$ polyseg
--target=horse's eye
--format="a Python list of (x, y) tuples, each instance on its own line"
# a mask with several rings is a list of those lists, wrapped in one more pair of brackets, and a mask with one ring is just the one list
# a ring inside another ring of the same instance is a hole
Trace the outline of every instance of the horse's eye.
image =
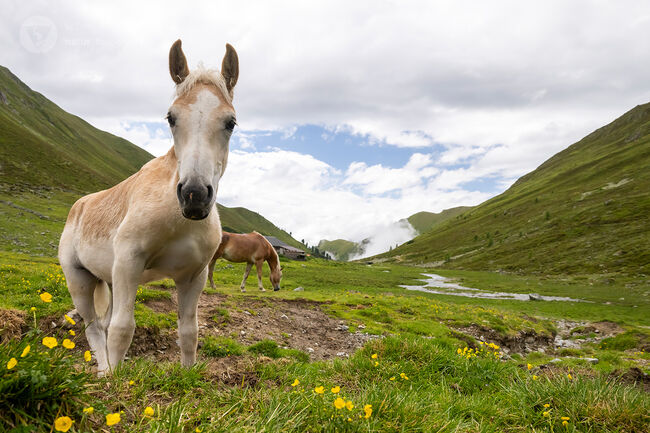
[(235, 126), (237, 125), (236, 119), (232, 118), (228, 120), (227, 120), (225, 124), (225, 129), (229, 131), (233, 131)]
[(174, 127), (175, 125), (176, 120), (174, 116), (170, 113), (167, 113), (167, 114), (166, 118), (170, 126), (170, 127)]

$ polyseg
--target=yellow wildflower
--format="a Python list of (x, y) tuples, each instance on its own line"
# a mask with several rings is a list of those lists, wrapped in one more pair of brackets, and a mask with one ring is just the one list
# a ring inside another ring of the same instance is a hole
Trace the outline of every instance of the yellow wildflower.
[(544, 417), (549, 417), (550, 412), (548, 411), (544, 411), (543, 414)]
[(27, 345), (24, 349), (21, 355), (21, 357), (25, 358), (24, 357), (29, 353), (31, 348), (30, 345)]
[(405, 380), (409, 380), (408, 376), (404, 373), (400, 373), (400, 377)]
[(346, 406), (346, 401), (339, 397), (334, 401), (333, 405), (334, 403), (335, 408), (340, 410)]
[(52, 337), (44, 337), (42, 341), (42, 344), (51, 349), (57, 346), (58, 344), (56, 338)]
[(570, 417), (562, 417), (560, 418), (564, 421), (569, 421), (570, 419)]
[(71, 329), (71, 330), (68, 331), (69, 335), (74, 336), (76, 335), (76, 332), (75, 331)]
[(64, 316), (65, 320), (71, 324), (71, 325), (75, 325), (76, 324), (75, 320), (71, 318), (71, 317), (66, 314)]
[(571, 374), (567, 374), (567, 378), (570, 380), (574, 379), (573, 378)]
[(567, 425), (568, 427), (568, 421), (564, 420), (563, 422), (562, 420), (562, 425), (566, 427)]
[(347, 401), (346, 403), (346, 407), (350, 412), (354, 408), (354, 404), (350, 401)]
[(532, 376), (533, 380), (537, 380), (538, 378), (538, 376), (534, 375)]
[(457, 350), (457, 354), (462, 354), (462, 351), (459, 347)]
[(13, 357), (8, 361), (7, 365), (7, 369), (11, 370), (12, 369), (17, 365), (17, 361), (15, 357), (14, 359)]
[(314, 392), (318, 394), (324, 394), (324, 386), (319, 386), (314, 388)]
[(147, 406), (144, 410), (144, 416), (151, 417), (154, 415), (154, 409), (151, 407)]
[(375, 353), (371, 355), (372, 360), (373, 359), (377, 359), (378, 355)]
[(200, 433), (203, 432), (203, 429), (199, 427), (196, 427), (195, 430), (196, 433)]
[(31, 312), (35, 312), (36, 311), (36, 307), (33, 307), (33, 305), (30, 309)]
[(365, 413), (364, 419), (365, 418), (367, 419), (371, 416), (372, 412), (372, 405), (368, 404), (366, 404), (363, 409)]
[(542, 405), (546, 408), (549, 408), (550, 406), (551, 405), (547, 403), (547, 404)]
[(71, 427), (73, 422), (71, 418), (67, 416), (62, 416), (64, 417), (60, 417), (55, 420), (55, 424), (54, 426), (56, 431), (67, 432)]
[(294, 387), (300, 384), (300, 381), (297, 379), (295, 379), (293, 383), (292, 382), (291, 386)]
[(94, 411), (94, 407), (90, 406), (91, 407), (87, 407), (83, 409), (83, 413), (90, 414), (92, 414)]
[(339, 393), (340, 391), (340, 386), (336, 386), (332, 388), (331, 387), (331, 392), (335, 394)]
[(62, 346), (67, 349), (72, 349), (75, 347), (75, 343), (68, 339), (64, 339), (62, 343)]
[(116, 424), (120, 422), (121, 420), (121, 414), (118, 412), (114, 413), (111, 413), (106, 415), (106, 422), (107, 426), (111, 426)]
[(48, 303), (52, 302), (52, 296), (51, 294), (47, 292), (44, 292), (39, 295), (41, 300), (44, 302)]
[(527, 365), (527, 369), (530, 370), (533, 368), (533, 365), (529, 363)]
[(376, 368), (379, 364), (379, 362), (377, 361), (375, 361), (374, 365)]
[(90, 362), (92, 356), (90, 351), (88, 350), (87, 349), (84, 353), (84, 359), (86, 362)]

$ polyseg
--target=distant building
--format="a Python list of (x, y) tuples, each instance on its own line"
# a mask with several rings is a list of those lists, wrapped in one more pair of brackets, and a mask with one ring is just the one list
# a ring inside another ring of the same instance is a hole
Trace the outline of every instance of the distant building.
[(264, 236), (271, 244), (279, 255), (282, 255), (289, 258), (297, 260), (305, 260), (306, 255), (304, 251), (289, 245), (284, 242), (273, 236)]

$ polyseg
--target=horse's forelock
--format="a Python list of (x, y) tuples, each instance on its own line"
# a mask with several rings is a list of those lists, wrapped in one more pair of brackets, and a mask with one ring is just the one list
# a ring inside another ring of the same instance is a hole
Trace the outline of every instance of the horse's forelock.
[(189, 74), (181, 83), (176, 86), (176, 97), (181, 97), (186, 95), (199, 83), (215, 85), (218, 88), (228, 103), (232, 105), (232, 94), (228, 91), (226, 83), (221, 73), (215, 69), (207, 69), (200, 63), (197, 68), (189, 73)]

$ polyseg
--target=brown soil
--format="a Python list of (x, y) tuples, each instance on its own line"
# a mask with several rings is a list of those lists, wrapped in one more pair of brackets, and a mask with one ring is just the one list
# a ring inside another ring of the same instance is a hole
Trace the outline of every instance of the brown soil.
[(525, 353), (542, 349), (546, 349), (553, 345), (554, 337), (553, 335), (538, 334), (534, 331), (521, 331), (515, 335), (504, 335), (492, 329), (476, 325), (472, 325), (468, 327), (461, 327), (456, 329), (481, 341), (492, 342), (504, 348), (506, 352)]
[(618, 370), (611, 373), (609, 376), (620, 381), (626, 384), (629, 384), (637, 386), (644, 390), (646, 392), (650, 392), (650, 375), (646, 374), (640, 369), (636, 367), (632, 367), (626, 371), (620, 371)]
[[(306, 300), (286, 300), (271, 298), (246, 298), (240, 302), (222, 295), (203, 293), (200, 298), (198, 315), (199, 329), (199, 339), (209, 335), (230, 337), (247, 346), (264, 339), (272, 339), (281, 346), (301, 350), (309, 354), (311, 360), (321, 360), (350, 355), (367, 341), (376, 337), (362, 333), (350, 333), (343, 322), (327, 315), (321, 308), (325, 303)], [(176, 343), (177, 337), (176, 330), (150, 330), (137, 328), (128, 356), (150, 355), (158, 359), (179, 359), (180, 353)], [(172, 299), (159, 299), (147, 301), (143, 304), (159, 313), (175, 312), (177, 308), (176, 292), (172, 291)], [(221, 314), (226, 309), (227, 315)]]
[(6, 343), (10, 340), (20, 337), (26, 324), (25, 319), (26, 321), (27, 314), (23, 311), (12, 309), (0, 309), (0, 343)]

